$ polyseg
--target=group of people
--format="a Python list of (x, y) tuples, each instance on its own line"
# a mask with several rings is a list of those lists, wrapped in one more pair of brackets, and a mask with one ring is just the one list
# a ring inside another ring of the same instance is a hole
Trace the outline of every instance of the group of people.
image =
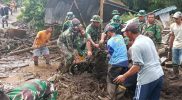
[[(108, 66), (102, 66), (104, 67), (108, 67), (107, 84), (107, 88), (110, 99), (114, 100), (118, 98), (116, 94), (118, 86), (122, 83), (127, 82), (127, 79), (132, 76), (137, 74), (137, 80), (135, 92), (134, 100), (159, 100), (160, 96), (160, 91), (162, 87), (164, 73), (161, 65), (159, 56), (157, 51), (161, 44), (162, 38), (161, 33), (162, 29), (155, 19), (155, 13), (150, 13), (146, 14), (145, 10), (140, 10), (137, 15), (138, 15), (138, 22), (132, 23), (126, 26), (122, 32), (121, 30), (124, 26), (120, 16), (120, 13), (116, 10), (112, 11), (113, 16), (109, 23), (105, 27), (103, 32), (101, 27), (102, 23), (102, 20), (99, 15), (93, 15), (88, 26), (87, 26), (85, 30), (79, 19), (74, 16), (73, 12), (68, 12), (67, 14), (65, 23), (63, 25), (63, 29), (57, 41), (57, 44), (64, 58), (63, 63), (60, 67), (62, 67), (62, 72), (68, 72), (70, 65), (74, 63), (75, 55), (91, 57), (97, 49), (99, 49), (102, 44), (106, 44), (106, 49), (108, 53), (109, 59)], [(173, 16), (176, 22), (172, 24), (171, 27), (170, 50), (172, 50), (172, 59), (175, 76), (170, 79), (179, 79), (179, 69), (178, 69), (181, 64), (181, 60), (182, 32), (182, 25), (181, 27), (182, 16), (181, 12), (176, 12)], [(37, 35), (33, 45), (34, 49), (34, 64), (38, 66), (38, 57), (42, 55), (46, 58), (46, 64), (50, 65), (49, 52), (48, 48), (45, 46), (48, 44), (53, 28), (52, 26), (47, 26), (46, 30), (40, 31)], [(129, 69), (129, 61), (131, 59), (132, 65)], [(128, 58), (130, 54), (130, 58)]]

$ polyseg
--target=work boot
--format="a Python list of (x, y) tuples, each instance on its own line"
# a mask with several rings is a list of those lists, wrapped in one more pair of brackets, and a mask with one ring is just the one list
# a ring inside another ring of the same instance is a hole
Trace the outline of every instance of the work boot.
[(175, 80), (179, 79), (179, 67), (177, 66), (173, 66), (173, 70), (174, 76), (169, 78), (171, 80)]
[(114, 99), (119, 100), (121, 100), (123, 97), (125, 93), (126, 89), (127, 88), (121, 85), (118, 85), (116, 91), (116, 98)]
[(35, 64), (33, 65), (38, 66), (38, 57), (36, 56), (33, 57), (34, 63)]

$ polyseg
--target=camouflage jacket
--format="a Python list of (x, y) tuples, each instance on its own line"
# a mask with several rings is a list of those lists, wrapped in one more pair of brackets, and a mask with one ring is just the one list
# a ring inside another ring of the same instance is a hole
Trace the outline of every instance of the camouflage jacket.
[(154, 43), (161, 43), (162, 39), (161, 34), (161, 30), (160, 26), (154, 23), (155, 24), (150, 25), (152, 24), (147, 24), (147, 26), (144, 31), (144, 35), (145, 35), (149, 37), (153, 40)]
[(98, 28), (94, 27), (90, 24), (91, 25), (88, 25), (86, 29), (86, 33), (85, 34), (87, 39), (89, 38), (93, 38), (91, 39), (95, 42), (100, 40), (101, 32), (101, 27)]
[(68, 20), (64, 22), (62, 30), (63, 32), (69, 28), (72, 24), (71, 25), (71, 20)]
[(145, 29), (147, 26), (148, 25), (144, 22), (139, 22), (139, 26), (138, 27), (140, 34), (144, 34)]
[[(11, 100), (56, 100), (57, 98), (57, 92), (58, 91), (54, 90), (54, 87), (52, 87), (51, 83), (37, 79), (34, 80), (30, 82), (25, 83), (23, 86), (20, 86), (11, 90), (7, 92), (7, 94), (10, 99)], [(53, 91), (52, 89), (53, 88)]]
[(75, 32), (71, 29), (73, 28), (69, 28), (69, 29), (65, 31), (61, 34), (60, 35), (58, 39), (58, 45), (60, 48), (63, 42), (65, 46), (70, 50), (76, 49), (80, 55), (84, 55), (85, 51), (86, 44), (86, 40), (84, 36), (82, 36), (80, 32)]

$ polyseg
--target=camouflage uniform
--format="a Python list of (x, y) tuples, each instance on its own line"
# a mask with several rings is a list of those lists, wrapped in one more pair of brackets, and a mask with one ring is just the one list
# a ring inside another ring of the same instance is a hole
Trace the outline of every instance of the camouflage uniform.
[[(145, 29), (147, 26), (145, 22), (145, 19), (141, 20), (140, 19), (138, 20), (139, 24), (138, 28), (140, 33), (143, 34)], [(145, 10), (140, 10), (137, 15), (139, 17), (143, 17), (144, 18), (146, 14)]]
[(110, 23), (109, 24), (115, 27), (116, 31), (116, 34), (121, 34), (122, 35), (121, 29), (122, 27), (121, 28), (122, 24), (121, 17), (118, 15), (114, 15), (113, 18), (112, 18)]
[(72, 23), (71, 22), (73, 18), (75, 18), (74, 14), (72, 13), (74, 12), (67, 12), (66, 19), (66, 20), (63, 25), (62, 32), (63, 32), (69, 28), (70, 26), (71, 28)]
[(50, 89), (52, 88), (51, 85), (52, 83), (36, 79), (31, 82), (26, 83), (22, 86), (15, 88), (7, 92), (7, 94), (10, 99), (11, 100), (56, 100), (57, 98), (57, 91), (53, 90)]
[(156, 45), (156, 46), (161, 43), (162, 39), (161, 34), (161, 27), (155, 23), (153, 24), (151, 24), (147, 23), (147, 27), (145, 28), (144, 35), (145, 35), (151, 38)]
[(144, 34), (145, 29), (147, 26), (147, 24), (145, 22), (139, 21), (139, 26), (138, 27), (140, 34)]
[(63, 32), (68, 29), (71, 25), (71, 20), (67, 20), (63, 25), (63, 31), (62, 29)]
[(69, 68), (69, 66), (73, 63), (74, 57), (77, 53), (78, 54), (83, 56), (85, 53), (85, 47), (86, 43), (85, 39), (81, 34), (80, 32), (74, 32), (72, 28), (70, 27), (69, 29), (62, 33), (59, 37), (57, 42), (58, 46), (63, 54), (64, 58), (64, 62), (63, 66), (59, 66), (64, 68), (62, 70), (63, 72), (67, 72)]
[(101, 27), (96, 27), (92, 26), (92, 24), (91, 24), (89, 25), (88, 25), (86, 29), (86, 33), (85, 34), (87, 39), (89, 38), (93, 38), (92, 39), (94, 42), (96, 41), (99, 41), (101, 33)]

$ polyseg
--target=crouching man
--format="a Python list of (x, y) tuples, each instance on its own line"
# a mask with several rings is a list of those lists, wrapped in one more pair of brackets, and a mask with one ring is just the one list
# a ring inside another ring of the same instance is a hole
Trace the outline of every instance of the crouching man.
[[(113, 82), (114, 78), (115, 78), (120, 75), (124, 74), (128, 69), (128, 62), (127, 49), (125, 44), (124, 39), (121, 35), (115, 33), (116, 31), (115, 27), (109, 24), (105, 27), (105, 32), (110, 39), (108, 40), (107, 45), (108, 51), (110, 55), (109, 65), (108, 69), (107, 82), (107, 88), (109, 95), (111, 99), (112, 100), (120, 100), (124, 93), (126, 88), (120, 85)], [(122, 96), (121, 94), (122, 92)]]
[(61, 64), (60, 65), (60, 71), (64, 73), (67, 72), (68, 72), (69, 69), (75, 59), (75, 55), (79, 54), (79, 55), (83, 56), (85, 54), (86, 40), (84, 35), (85, 33), (84, 29), (83, 29), (81, 24), (79, 20), (76, 18), (74, 18), (71, 22), (72, 25), (65, 31), (61, 34), (60, 35), (57, 41), (57, 44), (60, 49), (60, 51), (63, 56), (63, 60)]

